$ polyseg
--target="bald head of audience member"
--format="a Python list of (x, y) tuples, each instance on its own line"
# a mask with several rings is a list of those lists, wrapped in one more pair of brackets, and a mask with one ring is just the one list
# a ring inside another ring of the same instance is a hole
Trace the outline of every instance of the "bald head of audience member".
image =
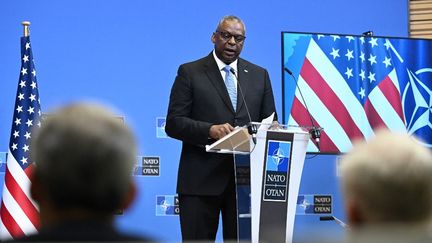
[(342, 183), (345, 199), (345, 205), (350, 227), (375, 225), (402, 224), (409, 225), (430, 224), (432, 212), (432, 156), (430, 151), (421, 145), (411, 137), (405, 134), (399, 134), (382, 131), (377, 133), (375, 137), (368, 141), (356, 144), (351, 152), (346, 155), (341, 163)]
[(89, 104), (74, 104), (60, 109), (52, 113), (43, 121), (41, 126), (32, 140), (31, 158), (36, 164), (33, 175), (31, 190), (32, 197), (39, 203), (41, 223), (42, 227), (51, 226), (63, 221), (74, 220), (97, 220), (109, 222), (113, 221), (114, 214), (117, 210), (127, 208), (133, 200), (135, 195), (135, 187), (132, 174), (136, 153), (136, 146), (132, 133), (120, 119), (115, 118), (114, 114), (101, 106)]

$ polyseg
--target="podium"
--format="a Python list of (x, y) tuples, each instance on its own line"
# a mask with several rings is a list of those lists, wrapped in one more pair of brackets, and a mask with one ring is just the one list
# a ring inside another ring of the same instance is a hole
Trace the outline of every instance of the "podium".
[(275, 130), (269, 129), (270, 124), (252, 123), (259, 128), (254, 140), (247, 132), (247, 128), (239, 128), (206, 148), (207, 152), (224, 153), (233, 154), (234, 158), (236, 175), (238, 220), (238, 231), (239, 241), (264, 242), (292, 242), (297, 200), (306, 151), (309, 136), (308, 132), (300, 127), (291, 127), (281, 126)]

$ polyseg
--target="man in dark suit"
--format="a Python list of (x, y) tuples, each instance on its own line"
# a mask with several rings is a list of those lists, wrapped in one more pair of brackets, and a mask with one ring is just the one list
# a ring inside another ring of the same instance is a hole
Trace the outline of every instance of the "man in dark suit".
[[(183, 240), (214, 240), (217, 232), (220, 212), (222, 215), (224, 239), (237, 239), (237, 222), (235, 181), (233, 155), (206, 153), (204, 146), (221, 138), (232, 131), (237, 126), (242, 126), (250, 122), (247, 111), (248, 107), (252, 121), (260, 121), (275, 112), (274, 100), (269, 76), (266, 70), (239, 57), (245, 40), (245, 26), (241, 19), (235, 16), (225, 16), (220, 21), (215, 32), (211, 35), (211, 40), (214, 44), (214, 51), (207, 56), (194, 62), (184, 64), (179, 67), (171, 92), (166, 125), (165, 129), (168, 135), (183, 142), (178, 174), (177, 191), (179, 195), (180, 219)], [(245, 102), (242, 98), (240, 92), (244, 94)]]
[(129, 129), (110, 112), (100, 106), (84, 104), (76, 104), (62, 108), (58, 111), (53, 113), (44, 120), (40, 129), (34, 132), (31, 147), (31, 158), (36, 164), (32, 175), (31, 194), (34, 200), (39, 203), (41, 228), (37, 234), (27, 236), (16, 240), (23, 241), (142, 241), (145, 239), (119, 232), (114, 225), (114, 214), (120, 209), (126, 209), (133, 201), (135, 194), (135, 183), (132, 176), (132, 172), (136, 155), (136, 145), (132, 134)]

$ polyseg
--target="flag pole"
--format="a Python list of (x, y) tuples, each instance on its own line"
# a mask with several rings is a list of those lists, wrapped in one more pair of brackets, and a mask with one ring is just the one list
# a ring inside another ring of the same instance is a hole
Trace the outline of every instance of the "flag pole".
[(31, 23), (28, 21), (22, 21), (21, 24), (23, 25), (24, 31), (24, 37), (28, 37), (30, 33), (29, 28), (29, 27)]

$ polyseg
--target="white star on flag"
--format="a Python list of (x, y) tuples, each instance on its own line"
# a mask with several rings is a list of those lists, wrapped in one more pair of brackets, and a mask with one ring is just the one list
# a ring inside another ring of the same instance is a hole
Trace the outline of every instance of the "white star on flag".
[(348, 62), (349, 60), (354, 58), (353, 54), (353, 50), (350, 50), (348, 48), (346, 55), (345, 53), (346, 58), (347, 56)]
[(371, 72), (369, 72), (369, 74), (368, 78), (372, 84), (373, 81), (376, 81), (375, 76), (375, 74)]
[(390, 64), (391, 59), (386, 57), (385, 56), (385, 61), (384, 59), (383, 64), (385, 64), (386, 68), (389, 66), (391, 66), (391, 62)]
[(29, 146), (26, 144), (25, 144), (22, 149), (24, 150), (24, 152), (30, 151), (29, 150)]
[(26, 132), (24, 136), (26, 139), (30, 139), (31, 137), (31, 133), (27, 132)]
[(27, 111), (29, 112), (29, 114), (35, 113), (34, 112), (34, 107), (31, 107), (31, 105)]
[(26, 82), (22, 80), (19, 84), (21, 88), (26, 87)]
[(339, 54), (339, 49), (335, 50), (337, 49), (332, 48), (332, 52), (329, 54), (333, 56), (333, 59), (336, 59), (336, 57), (340, 57)]
[(370, 55), (370, 56), (368, 60), (369, 62), (370, 60), (370, 64), (373, 65), (374, 63), (378, 63), (376, 61), (376, 56), (375, 56), (371, 54)]
[(16, 150), (17, 148), (17, 144), (15, 143), (13, 143), (11, 147), (13, 149), (11, 150)]
[(368, 42), (370, 43), (372, 48), (375, 46), (378, 46), (377, 42), (377, 38), (370, 38), (372, 39)]

